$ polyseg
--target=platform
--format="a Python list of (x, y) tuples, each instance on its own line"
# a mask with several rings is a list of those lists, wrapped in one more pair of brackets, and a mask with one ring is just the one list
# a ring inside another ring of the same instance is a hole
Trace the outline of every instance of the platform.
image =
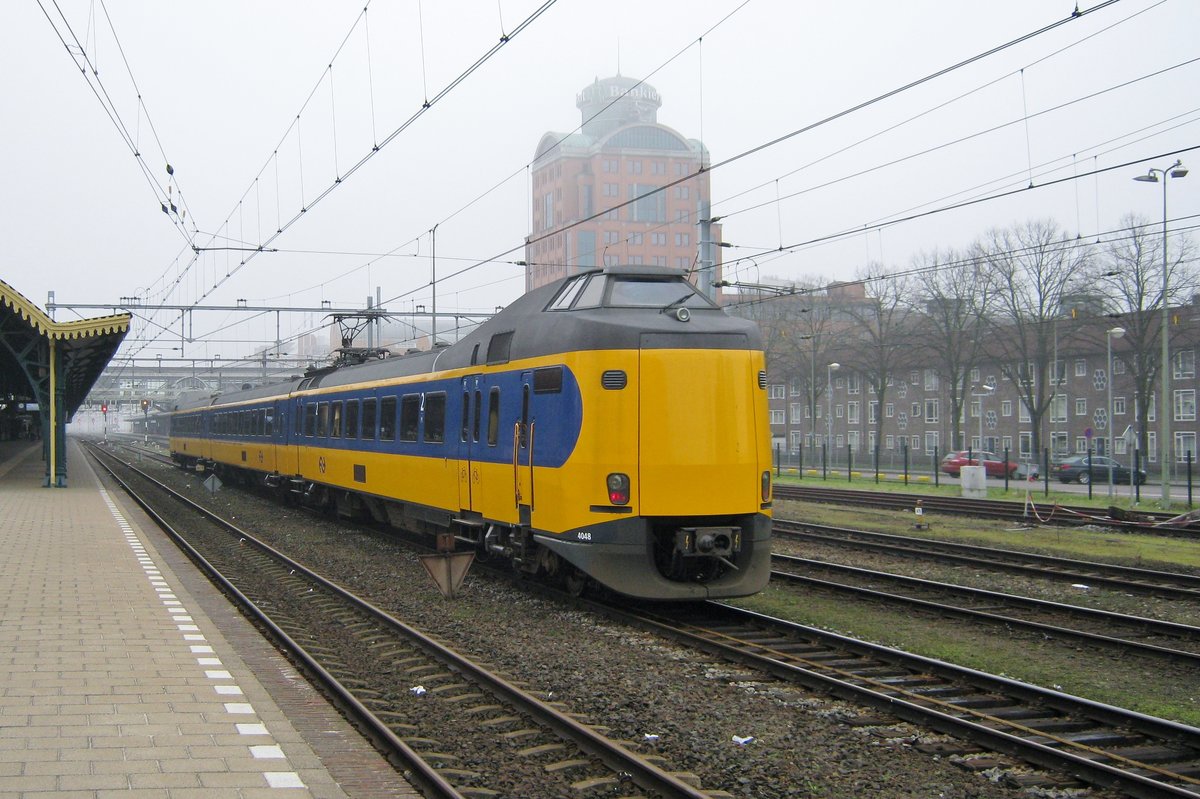
[(73, 481), (68, 488), (43, 488), (44, 466), (37, 442), (0, 443), (0, 799), (60, 796), (133, 799), (209, 799), (412, 797), (419, 796), (213, 587), (125, 496), (105, 490), (74, 441), (67, 449)]

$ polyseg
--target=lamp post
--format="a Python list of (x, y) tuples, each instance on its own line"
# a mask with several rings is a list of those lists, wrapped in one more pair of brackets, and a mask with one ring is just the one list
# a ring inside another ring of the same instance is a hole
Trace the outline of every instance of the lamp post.
[(1169, 361), (1168, 255), (1167, 250), (1167, 188), (1168, 178), (1181, 178), (1186, 176), (1188, 171), (1177, 158), (1175, 163), (1166, 169), (1150, 168), (1146, 175), (1135, 176), (1134, 180), (1141, 182), (1162, 183), (1163, 191), (1163, 265), (1162, 314), (1160, 380), (1160, 447), (1162, 471), (1161, 484), (1162, 504), (1164, 508), (1170, 506), (1170, 455), (1171, 449), (1169, 437), (1171, 403), (1168, 395), (1170, 390)]
[(832, 453), (832, 372), (840, 369), (840, 364), (836, 362), (832, 362), (827, 365), (827, 388), (826, 445), (828, 453)]
[(994, 393), (996, 386), (989, 384), (983, 384), (980, 392), (971, 392), (972, 398), (979, 398), (979, 445), (978, 450), (981, 454), (979, 456), (981, 466), (982, 464), (982, 453), (987, 449), (984, 444), (983, 429), (983, 422), (984, 412), (983, 399)]
[(1115, 327), (1106, 331), (1107, 349), (1107, 408), (1108, 430), (1107, 444), (1108, 468), (1108, 495), (1111, 499), (1114, 493), (1113, 474), (1113, 422), (1112, 384), (1113, 380), (1112, 355), (1112, 342), (1114, 338), (1120, 339), (1126, 332), (1124, 328)]

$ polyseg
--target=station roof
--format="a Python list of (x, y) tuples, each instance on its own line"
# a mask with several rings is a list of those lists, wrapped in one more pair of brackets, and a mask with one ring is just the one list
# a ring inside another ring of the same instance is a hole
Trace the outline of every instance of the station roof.
[(58, 323), (5, 282), (0, 280), (0, 397), (12, 396), (27, 400), (38, 400), (38, 390), (32, 381), (45, 375), (49, 364), (48, 348), (43, 343), (53, 341), (60, 356), (61, 369), (57, 379), (63, 391), (63, 402), (67, 419), (77, 410), (128, 332), (131, 315), (121, 314)]

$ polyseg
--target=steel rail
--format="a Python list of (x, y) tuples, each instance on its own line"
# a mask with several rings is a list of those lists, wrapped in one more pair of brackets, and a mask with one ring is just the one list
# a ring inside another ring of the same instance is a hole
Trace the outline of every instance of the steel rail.
[(992, 570), (1005, 570), (1047, 578), (1082, 581), (1143, 593), (1195, 600), (1200, 600), (1200, 576), (1177, 572), (1166, 572), (972, 545), (943, 540), (919, 538), (779, 519), (775, 519), (772, 532), (778, 537), (820, 541), (840, 546), (851, 546), (904, 555), (972, 565)]
[[(948, 615), (1034, 631), (1062, 638), (1070, 638), (1123, 651), (1153, 655), (1200, 666), (1200, 653), (1193, 652), (1009, 616), (856, 586), (773, 569), (771, 578), (816, 587), (836, 592), (880, 600), (890, 604), (902, 604), (924, 609), (943, 616)], [(978, 589), (784, 555), (772, 556), (784, 563), (887, 581), (979, 599), (989, 599), (1004, 604), (1046, 612), (1063, 613), (1130, 627), (1140, 627), (1158, 634), (1193, 639), (1200, 638), (1200, 628), (1186, 625)]]
[[(843, 653), (822, 658), (827, 662), (784, 651), (777, 639), (760, 645), (729, 630), (729, 620), (699, 623), (643, 611), (608, 609), (625, 620), (696, 647), (814, 689), (890, 713), (898, 718), (972, 741), (1047, 769), (1068, 773), (1091, 784), (1117, 788), (1141, 799), (1200, 797), (1200, 779), (1115, 753), (1019, 722), (1012, 712), (1000, 717), (879, 678), (855, 673), (847, 662), (868, 657), (876, 664), (890, 664), (916, 674), (932, 674), (1015, 700), (1088, 719), (1090, 723), (1124, 729), (1187, 749), (1184, 760), (1191, 761), (1200, 753), (1200, 729), (862, 641), (718, 603), (707, 603), (733, 619), (796, 636)], [(1098, 761), (1099, 757), (1123, 764), (1125, 768)], [(874, 669), (868, 661), (862, 671)]]
[[(696, 788), (489, 671), (294, 560), (132, 466), (123, 464), (144, 479), (154, 484), (191, 510), (220, 525), (249, 544), (358, 609), (368, 614), (433, 653), (434, 657), (449, 667), (467, 676), (597, 759), (614, 772), (628, 775), (641, 788), (671, 799), (709, 799), (709, 794)], [(436, 795), (456, 798), (462, 796), (360, 703), (293, 640), (280, 630), (259, 610), (201, 557), (197, 562), (208, 573), (213, 574), (223, 587), (228, 585), (240, 602), (245, 602), (256, 618), (261, 618), (273, 633), (277, 630), (288, 651), (298, 653), (306, 665), (311, 662), (322, 679), (331, 679), (340, 698), (344, 693), (355, 709), (369, 717), (372, 734), (378, 729), (390, 746), (399, 745), (406, 759), (414, 758), (413, 765), (454, 792)], [(167, 524), (112, 471), (105, 467), (131, 496), (160, 525)], [(172, 530), (170, 534), (190, 555), (195, 551)], [(432, 783), (438, 791), (443, 789), (436, 783)]]

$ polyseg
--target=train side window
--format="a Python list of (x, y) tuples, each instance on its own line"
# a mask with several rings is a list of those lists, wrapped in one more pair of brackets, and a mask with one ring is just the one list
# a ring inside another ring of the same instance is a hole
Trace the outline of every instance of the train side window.
[(600, 275), (592, 276), (587, 285), (581, 293), (574, 306), (576, 309), (597, 307), (601, 305), (606, 284), (606, 280)]
[(470, 429), (470, 392), (464, 391), (462, 395), (462, 410), (461, 441), (467, 443)]
[(274, 425), (275, 413), (274, 408), (269, 408), (264, 410), (264, 435), (267, 437), (273, 437), (274, 433)]
[(497, 387), (492, 387), (489, 393), (488, 427), (487, 436), (487, 440), (488, 446), (496, 446), (498, 440), (500, 407), (500, 389)]
[(534, 392), (538, 394), (549, 393), (561, 393), (563, 383), (563, 366), (558, 366), (537, 368), (533, 373), (533, 384)]
[(527, 432), (528, 433), (529, 414), (530, 386), (526, 383), (522, 389), (522, 401), (521, 416), (519, 430), (519, 445), (521, 449), (527, 448), (528, 444)]
[(472, 437), (474, 442), (478, 442), (480, 438), (481, 404), (482, 406), (482, 393), (477, 389), (474, 394), (473, 434)]
[(417, 442), (420, 411), (420, 395), (413, 394), (402, 397), (400, 405), (400, 415), (399, 440), (406, 442)]
[(513, 331), (506, 331), (492, 336), (489, 342), (487, 354), (487, 364), (492, 365), (506, 363), (510, 360), (510, 356)]
[(363, 400), (362, 413), (362, 438), (365, 440), (374, 440), (376, 437), (376, 431), (378, 411), (378, 400), (374, 398)]
[(344, 421), (345, 430), (344, 434), (347, 439), (354, 439), (358, 438), (359, 409), (360, 405), (359, 400), (348, 400), (345, 402)]
[(424, 441), (431, 443), (442, 443), (445, 437), (446, 403), (446, 393), (430, 393), (425, 396)]
[(560, 292), (558, 296), (552, 303), (550, 307), (551, 310), (562, 310), (569, 309), (573, 301), (584, 285), (586, 281), (586, 277), (579, 277), (567, 284)]
[(343, 415), (342, 417), (343, 405), (342, 401), (336, 401), (331, 403), (330, 426), (330, 437), (342, 438)]
[(383, 397), (380, 403), (380, 417), (379, 421), (380, 437), (380, 441), (391, 441), (395, 440), (396, 424), (397, 398), (396, 396)]
[(319, 407), (316, 436), (323, 437), (327, 436), (329, 429), (329, 402), (320, 402)]
[(317, 424), (318, 408), (317, 403), (307, 403), (305, 406), (305, 436), (310, 437), (316, 436), (317, 432)]
[(303, 421), (304, 417), (303, 408), (303, 402), (297, 401), (295, 405), (293, 416), (293, 435), (296, 437), (303, 435)]
[(261, 437), (264, 436), (266, 424), (265, 417), (266, 411), (263, 409), (258, 409), (255, 413), (256, 434)]

